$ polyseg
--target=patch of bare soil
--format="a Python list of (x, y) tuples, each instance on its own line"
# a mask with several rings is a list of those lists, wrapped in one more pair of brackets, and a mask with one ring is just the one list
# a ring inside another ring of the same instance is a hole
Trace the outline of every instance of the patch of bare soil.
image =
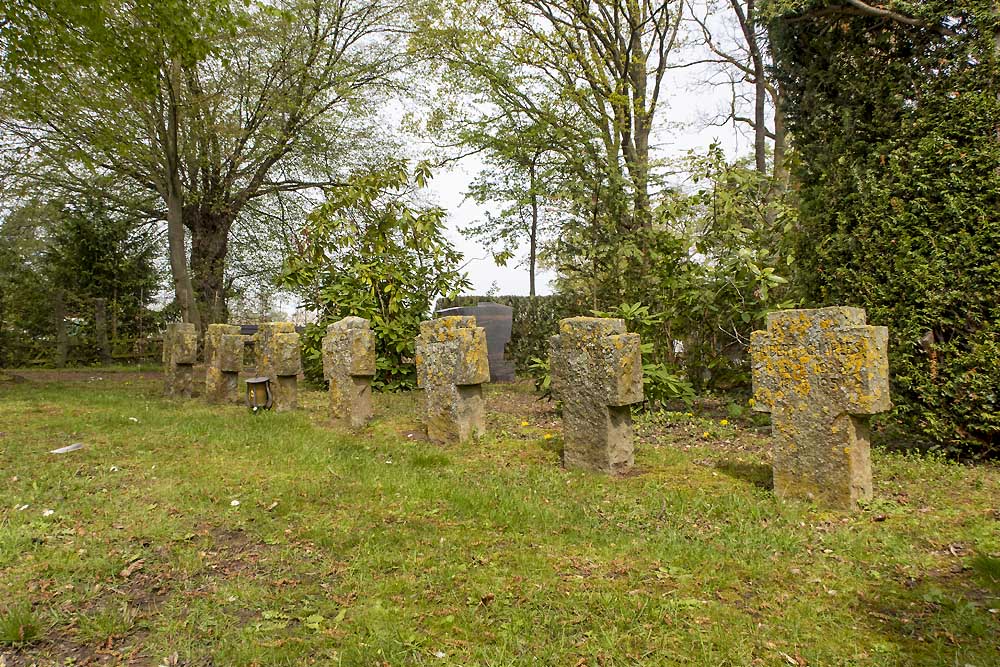
[(159, 664), (157, 660), (144, 654), (142, 637), (134, 635), (126, 640), (118, 640), (112, 636), (100, 646), (86, 646), (78, 644), (71, 639), (57, 638), (34, 644), (23, 652), (19, 650), (9, 654), (0, 652), (0, 656), (6, 662), (0, 662), (10, 667), (63, 667), (70, 664), (75, 667), (104, 666), (153, 667)]
[[(166, 547), (155, 549), (146, 556), (131, 561), (110, 581), (103, 583), (101, 594), (82, 606), (65, 603), (57, 608), (62, 616), (73, 618), (68, 624), (43, 629), (41, 639), (28, 645), (0, 652), (0, 667), (27, 667), (102, 666), (157, 667), (164, 656), (151, 656), (144, 651), (146, 631), (138, 627), (124, 635), (115, 635), (96, 643), (84, 641), (78, 630), (78, 618), (96, 614), (106, 609), (128, 608), (136, 627), (143, 618), (154, 618), (170, 595), (177, 594), (192, 598), (209, 595), (218, 585), (218, 581), (241, 576), (268, 576), (265, 560), (269, 546), (241, 530), (215, 526), (203, 526), (195, 534), (209, 540), (201, 554), (204, 570), (191, 579), (179, 582), (177, 573), (158, 563), (167, 558)], [(39, 583), (44, 598), (49, 581)], [(280, 588), (283, 582), (279, 580), (273, 583)]]
[(487, 385), (485, 395), (487, 413), (505, 414), (528, 421), (550, 421), (558, 418), (555, 401), (543, 399), (535, 392), (532, 380), (521, 380), (514, 383), (497, 383)]

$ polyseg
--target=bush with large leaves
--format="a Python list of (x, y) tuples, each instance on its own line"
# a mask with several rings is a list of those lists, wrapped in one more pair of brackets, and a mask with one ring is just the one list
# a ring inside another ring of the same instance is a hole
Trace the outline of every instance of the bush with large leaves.
[(460, 269), (461, 256), (445, 237), (445, 210), (411, 203), (413, 190), (426, 184), (430, 174), (426, 166), (419, 164), (412, 174), (403, 163), (384, 170), (355, 176), (344, 186), (330, 191), (325, 202), (308, 217), (300, 253), (288, 259), (280, 284), (300, 294), (304, 306), (321, 314), (317, 322), (308, 326), (304, 334), (304, 365), (307, 379), (322, 382), (321, 341), (327, 325), (347, 315), (369, 318), (376, 337), (376, 374), (373, 386), (378, 390), (394, 391), (415, 387), (414, 348), (420, 322), (429, 316), (436, 296), (452, 297), (470, 285)]

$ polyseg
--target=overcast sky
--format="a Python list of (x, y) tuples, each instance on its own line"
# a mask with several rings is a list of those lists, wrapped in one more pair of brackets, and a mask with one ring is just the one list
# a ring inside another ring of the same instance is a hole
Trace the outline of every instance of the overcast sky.
[[(711, 79), (723, 81), (718, 68), (712, 64), (667, 70), (657, 112), (657, 124), (653, 138), (653, 158), (659, 160), (682, 157), (692, 150), (704, 154), (712, 143), (719, 143), (730, 159), (744, 156), (752, 151), (752, 142), (746, 131), (732, 126), (712, 126), (712, 122), (728, 109), (731, 102), (730, 85), (712, 86), (705, 82)], [(492, 291), (497, 294), (528, 295), (529, 283), (526, 263), (527, 243), (505, 268), (494, 264), (491, 250), (477, 240), (465, 237), (458, 230), (483, 217), (484, 209), (465, 197), (468, 188), (482, 166), (476, 156), (460, 160), (450, 171), (438, 170), (430, 184), (430, 193), (449, 214), (449, 237), (466, 259), (465, 269), (472, 283), (470, 294), (484, 295)], [(712, 22), (714, 36), (724, 44), (737, 40), (735, 24), (718, 15)], [(673, 63), (690, 62), (708, 57), (705, 48), (693, 45), (671, 55)], [(539, 295), (551, 294), (551, 274), (540, 272), (536, 277), (536, 290)], [(297, 309), (297, 299), (289, 295), (278, 297), (278, 308), (290, 312)], [(703, 10), (705, 0), (698, 0)]]
[[(655, 159), (683, 157), (690, 149), (704, 154), (712, 142), (720, 143), (730, 158), (740, 157), (752, 150), (751, 142), (746, 134), (731, 125), (723, 127), (709, 125), (713, 119), (730, 107), (731, 92), (728, 86), (712, 86), (704, 83), (716, 70), (709, 66), (668, 70), (657, 114), (659, 121), (654, 141)], [(468, 263), (466, 269), (473, 286), (471, 294), (483, 295), (495, 287), (498, 294), (528, 295), (529, 282), (526, 262), (521, 266), (527, 255), (527, 244), (506, 267), (499, 267), (492, 260), (491, 250), (476, 240), (464, 237), (458, 230), (462, 227), (482, 218), (484, 209), (465, 197), (469, 185), (482, 165), (476, 157), (464, 159), (450, 171), (437, 173), (431, 184), (430, 190), (449, 213), (450, 238), (464, 255)], [(537, 294), (549, 294), (551, 274), (540, 273), (536, 277)], [(690, 47), (677, 57), (677, 63), (706, 57), (697, 47)], [(723, 31), (720, 26), (716, 36)]]

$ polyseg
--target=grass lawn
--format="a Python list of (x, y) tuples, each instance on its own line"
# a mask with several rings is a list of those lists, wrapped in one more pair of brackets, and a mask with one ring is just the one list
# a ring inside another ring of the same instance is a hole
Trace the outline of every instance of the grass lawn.
[[(208, 407), (199, 400), (165, 400), (155, 376), (93, 371), (81, 374), (36, 373), (33, 380), (0, 386), (0, 665), (563, 665), (569, 667), (625, 665), (944, 665), (1000, 666), (1000, 473), (995, 465), (964, 466), (933, 458), (874, 453), (876, 499), (858, 514), (827, 512), (803, 503), (776, 500), (768, 489), (767, 438), (745, 424), (724, 424), (708, 414), (665, 413), (639, 419), (636, 474), (615, 479), (559, 469), (559, 417), (521, 385), (488, 389), (490, 434), (477, 443), (441, 448), (420, 436), (417, 395), (376, 396), (377, 420), (355, 435), (326, 425), (322, 392), (303, 391), (299, 412), (253, 416), (237, 406)], [(85, 447), (65, 455), (47, 452), (77, 441)]]

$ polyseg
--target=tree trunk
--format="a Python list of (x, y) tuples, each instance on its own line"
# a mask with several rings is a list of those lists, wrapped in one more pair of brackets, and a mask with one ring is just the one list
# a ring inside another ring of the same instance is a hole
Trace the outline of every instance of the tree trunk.
[(774, 137), (772, 176), (777, 188), (782, 192), (787, 191), (789, 175), (785, 162), (786, 150), (786, 131), (780, 90), (773, 96), (774, 110)]
[(652, 227), (652, 216), (649, 192), (648, 163), (648, 151), (643, 155), (637, 156), (637, 161), (632, 170), (632, 179), (635, 190), (634, 204), (635, 222), (635, 229), (647, 229)]
[[(652, 228), (652, 217), (649, 193), (649, 137), (652, 127), (652, 120), (647, 100), (647, 73), (644, 59), (637, 56), (643, 52), (641, 30), (633, 28), (630, 38), (629, 53), (633, 54), (628, 65), (628, 75), (632, 85), (632, 113), (631, 117), (633, 150), (633, 161), (627, 166), (635, 189), (634, 201), (635, 229)], [(626, 160), (628, 163), (628, 151), (626, 151)]]
[(56, 348), (54, 364), (56, 368), (63, 368), (66, 366), (68, 353), (68, 338), (65, 321), (65, 298), (63, 290), (56, 290), (54, 308), (54, 322), (56, 329)]
[(194, 293), (191, 277), (188, 271), (187, 256), (185, 245), (185, 233), (181, 200), (178, 194), (172, 193), (167, 196), (167, 231), (169, 260), (175, 291), (175, 297), (181, 313), (182, 321), (194, 323), (199, 330), (201, 329), (201, 320), (194, 297)]
[(196, 329), (201, 330), (202, 325), (186, 260), (184, 224), (184, 191), (180, 176), (180, 146), (178, 137), (181, 111), (179, 100), (181, 66), (179, 60), (175, 59), (170, 62), (168, 82), (170, 92), (165, 134), (162, 140), (167, 164), (163, 193), (167, 208), (167, 228), (169, 261), (175, 288), (175, 297), (181, 312), (183, 322), (195, 323)]
[(766, 75), (763, 62), (758, 55), (754, 60), (755, 78), (754, 136), (755, 168), (759, 175), (765, 178), (768, 172), (767, 157), (767, 128), (766, 105), (767, 96)]
[(107, 303), (105, 298), (96, 298), (94, 301), (94, 322), (97, 348), (102, 364), (106, 366), (111, 364), (112, 360), (111, 350), (109, 346), (107, 324)]
[(537, 248), (537, 234), (539, 215), (539, 211), (538, 198), (536, 190), (536, 164), (534, 159), (529, 166), (530, 182), (531, 222), (529, 241), (530, 245), (529, 254), (529, 296), (536, 296), (536, 291), (535, 276), (536, 270)]
[(185, 211), (185, 226), (191, 231), (191, 273), (196, 301), (204, 326), (213, 323), (224, 323), (228, 321), (228, 310), (225, 286), (225, 260), (228, 248), (228, 236), (233, 220), (231, 215), (227, 213), (221, 214), (192, 209)]

